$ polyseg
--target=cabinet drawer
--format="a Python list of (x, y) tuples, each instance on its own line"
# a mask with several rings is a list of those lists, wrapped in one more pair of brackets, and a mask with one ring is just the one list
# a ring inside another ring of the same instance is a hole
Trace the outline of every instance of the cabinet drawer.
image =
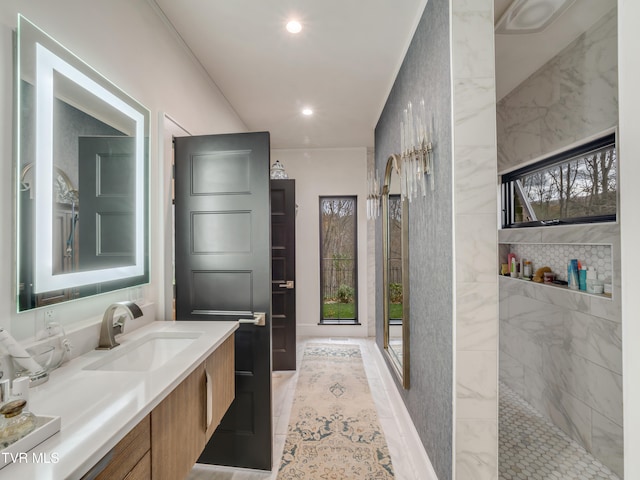
[(148, 451), (137, 464), (125, 478), (125, 480), (151, 480), (151, 455), (150, 451)]
[(106, 467), (96, 478), (96, 480), (113, 480), (124, 479), (132, 470), (136, 465), (150, 450), (150, 416), (148, 415), (125, 436), (112, 450), (112, 458)]

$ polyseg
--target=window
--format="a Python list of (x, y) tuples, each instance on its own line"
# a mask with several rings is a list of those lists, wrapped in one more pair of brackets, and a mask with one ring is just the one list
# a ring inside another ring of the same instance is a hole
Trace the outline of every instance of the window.
[(402, 325), (403, 312), (402, 253), (402, 200), (400, 195), (396, 194), (389, 194), (388, 202), (389, 208), (389, 254), (388, 258), (389, 292), (389, 325)]
[(614, 133), (502, 176), (503, 227), (515, 227), (615, 221), (617, 209), (617, 156)]
[(320, 324), (358, 324), (357, 279), (357, 234), (356, 197), (345, 196), (343, 197), (320, 197), (320, 289), (321, 303)]

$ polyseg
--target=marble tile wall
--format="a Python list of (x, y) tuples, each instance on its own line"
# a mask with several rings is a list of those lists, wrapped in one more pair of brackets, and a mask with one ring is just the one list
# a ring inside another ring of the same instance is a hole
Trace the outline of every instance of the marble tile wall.
[[(503, 277), (500, 277), (500, 380), (522, 396), (528, 402), (603, 463), (622, 477), (623, 466), (622, 375), (622, 340), (619, 302)], [(605, 318), (599, 316), (601, 300), (608, 302), (610, 314)]]
[(452, 56), (454, 131), (454, 155), (453, 159), (454, 183), (455, 307), (455, 350), (456, 360), (455, 383), (455, 479), (497, 479), (497, 367), (498, 299), (497, 278), (492, 272), (491, 264), (497, 260), (496, 180), (497, 176), (496, 153), (494, 48), (493, 29), (493, 0), (452, 0)]
[(589, 30), (573, 42), (560, 53), (502, 99), (497, 107), (498, 171), (505, 171), (530, 160), (538, 158), (615, 126), (618, 122), (617, 95), (617, 10), (613, 9)]
[[(521, 258), (531, 261), (533, 272), (544, 266), (549, 266), (559, 279), (567, 281), (567, 265), (570, 259), (578, 259), (582, 265), (595, 268), (599, 276), (606, 278), (612, 278), (613, 272), (612, 245), (586, 244), (521, 244), (510, 244), (510, 253), (514, 253), (519, 262)], [(500, 263), (506, 263), (506, 257), (501, 256)]]
[[(603, 463), (621, 475), (623, 467), (622, 452), (623, 439), (622, 416), (620, 233), (618, 224), (603, 224), (525, 229), (508, 229), (499, 231), (500, 243), (559, 244), (611, 244), (613, 299), (602, 298), (500, 277), (500, 378), (569, 435), (581, 444)], [(617, 13), (614, 9), (499, 102), (497, 108), (498, 171), (507, 171), (616, 126), (618, 121), (617, 64)]]

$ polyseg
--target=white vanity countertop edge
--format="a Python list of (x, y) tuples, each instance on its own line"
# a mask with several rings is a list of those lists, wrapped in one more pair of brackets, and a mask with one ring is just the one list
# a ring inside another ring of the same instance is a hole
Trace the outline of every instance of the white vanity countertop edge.
[[(48, 382), (30, 389), (28, 409), (37, 415), (61, 416), (61, 430), (31, 451), (17, 463), (11, 464), (0, 470), (0, 479), (21, 479), (46, 480), (79, 479), (108, 452), (227, 338), (239, 327), (237, 322), (180, 321), (157, 321), (117, 338), (121, 346), (109, 351), (92, 351), (67, 363), (52, 373)], [(199, 336), (189, 346), (160, 368), (142, 372), (127, 372), (82, 370), (87, 366), (127, 344), (154, 332), (200, 332)]]

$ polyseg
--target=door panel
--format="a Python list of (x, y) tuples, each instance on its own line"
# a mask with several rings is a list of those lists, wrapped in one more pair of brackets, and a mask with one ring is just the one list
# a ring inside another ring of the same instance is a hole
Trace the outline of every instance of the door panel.
[(296, 370), (296, 306), (295, 283), (295, 180), (271, 180), (271, 208), (272, 260), (272, 336), (273, 370)]
[(266, 325), (241, 324), (235, 335), (235, 399), (201, 456), (198, 462), (270, 470), (272, 464), (271, 366), (271, 323), (270, 318), (271, 266), (270, 261), (269, 134), (259, 133), (181, 137), (175, 139), (175, 189), (176, 319), (213, 321), (251, 318), (255, 312), (266, 312)]
[(83, 187), (79, 192), (79, 201), (82, 208), (79, 229), (79, 269), (86, 270), (132, 265), (135, 261), (135, 138), (122, 136), (118, 137), (79, 137), (79, 182)]

